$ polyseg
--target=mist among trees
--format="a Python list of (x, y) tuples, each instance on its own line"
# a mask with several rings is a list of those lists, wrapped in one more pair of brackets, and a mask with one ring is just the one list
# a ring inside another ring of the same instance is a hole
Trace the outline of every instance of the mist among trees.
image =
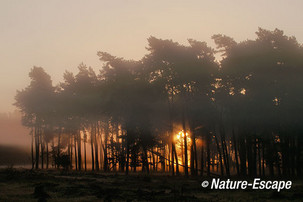
[[(233, 38), (220, 34), (212, 36), (217, 48), (210, 47), (204, 42), (189, 39), (187, 46), (168, 40), (164, 40), (153, 37), (148, 38), (147, 53), (140, 61), (126, 60), (101, 51), (97, 54), (104, 65), (100, 72), (94, 72), (92, 68), (80, 63), (77, 75), (67, 71), (64, 74), (64, 80), (53, 86), (51, 78), (42, 67), (33, 67), (29, 74), (31, 81), (27, 87), (17, 92), (15, 104), (23, 114), (22, 123), (30, 129), (32, 169), (44, 169), (55, 167), (82, 171), (95, 170), (122, 172), (169, 172), (174, 175), (218, 175), (227, 176), (231, 175), (252, 176), (302, 176), (303, 110), (303, 46), (296, 41), (295, 37), (288, 37), (280, 30), (271, 31), (259, 28), (256, 39), (237, 43)], [(221, 54), (221, 61), (216, 60), (216, 54)]]

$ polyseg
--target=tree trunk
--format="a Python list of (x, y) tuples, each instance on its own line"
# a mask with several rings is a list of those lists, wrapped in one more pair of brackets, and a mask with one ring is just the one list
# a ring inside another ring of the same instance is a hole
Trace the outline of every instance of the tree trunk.
[(93, 125), (94, 130), (94, 134), (95, 148), (95, 165), (97, 172), (99, 169), (99, 163), (98, 150), (98, 146), (97, 135), (96, 124)]
[[(128, 175), (129, 171), (129, 141), (127, 136), (126, 138), (126, 175)], [(127, 135), (128, 137), (128, 134)]]
[(94, 150), (93, 137), (94, 137), (93, 133), (93, 129), (91, 126), (91, 155), (92, 159), (91, 157), (92, 171), (96, 170), (95, 169), (94, 162), (95, 161), (94, 158)]
[(87, 139), (85, 139), (84, 142), (84, 159), (85, 171), (87, 171), (87, 163), (86, 150), (86, 145)]
[(102, 162), (104, 161), (103, 157), (104, 147), (102, 139), (102, 128), (101, 130), (100, 125), (98, 121), (97, 123), (98, 135), (100, 138), (100, 166), (98, 167), (102, 168), (103, 166)]
[(81, 138), (80, 129), (78, 132), (78, 168), (80, 172), (82, 168), (82, 160), (81, 155), (82, 157), (81, 152)]
[(259, 176), (262, 176), (262, 172), (261, 157), (261, 141), (259, 137), (258, 139), (258, 168)]
[(230, 176), (229, 161), (229, 155), (227, 151), (227, 149), (225, 137), (225, 130), (223, 124), (223, 122), (220, 127), (221, 143), (223, 154), (223, 158), (226, 171), (226, 175), (229, 176)]
[(191, 133), (190, 137), (191, 136), (190, 154), (190, 167), (191, 175), (194, 176), (196, 175), (195, 170), (195, 158), (194, 151), (195, 137), (193, 133), (193, 130), (191, 130), (192, 135)]
[(239, 141), (239, 147), (240, 163), (240, 172), (242, 176), (246, 176), (246, 148), (245, 139), (242, 134), (241, 136), (240, 134)]
[(179, 167), (178, 158), (175, 145), (174, 143), (173, 152), (175, 156), (176, 164), (176, 175), (179, 175)]
[[(201, 167), (201, 171), (200, 175), (203, 176), (204, 166), (204, 145), (203, 147), (204, 141), (203, 141), (202, 141), (201, 152), (201, 162), (200, 163)], [(201, 139), (203, 140), (203, 138)]]
[(77, 138), (75, 133), (74, 136), (74, 150), (75, 156), (74, 154), (75, 158), (75, 166), (76, 170), (78, 170), (77, 155), (77, 139), (76, 141)]
[(234, 128), (232, 130), (233, 139), (234, 147), (235, 157), (236, 165), (237, 175), (239, 175), (240, 174), (239, 169), (238, 155), (237, 142), (236, 140)]
[(195, 171), (195, 175), (198, 175), (198, 162), (197, 151), (196, 142), (196, 138), (195, 135), (193, 139), (195, 140), (193, 141), (194, 147), (194, 157)]
[(109, 129), (109, 124), (107, 121), (105, 128), (104, 144), (104, 171), (108, 171), (108, 163), (107, 150), (108, 144), (107, 146), (108, 141)]
[(149, 167), (147, 155), (147, 150), (145, 146), (143, 149), (143, 163), (141, 164), (145, 165), (146, 170), (149, 175)]
[(210, 174), (210, 134), (207, 134), (206, 137), (206, 143), (207, 157), (207, 175), (209, 178)]
[(184, 171), (185, 169), (185, 176), (188, 177), (188, 159), (187, 144), (186, 128), (185, 117), (185, 113), (183, 110), (182, 117), (182, 123), (184, 135), (184, 152), (185, 160), (184, 165), (185, 163), (184, 167), (185, 165)]
[(217, 146), (217, 150), (219, 155), (219, 159), (220, 165), (221, 176), (224, 176), (224, 170), (223, 166), (222, 157), (220, 146), (218, 141), (217, 134), (215, 134), (215, 141)]
[(41, 149), (41, 169), (44, 169), (44, 142), (42, 138), (42, 134), (41, 137), (41, 142), (40, 140)]
[(39, 167), (39, 134), (38, 129), (39, 128), (35, 127), (35, 149), (36, 155), (35, 162), (36, 160), (35, 164), (36, 162), (35, 168), (38, 169)]
[(46, 143), (46, 167), (48, 170), (49, 166), (49, 156), (48, 143)]
[(32, 165), (32, 169), (34, 169), (34, 163), (35, 165), (34, 158), (34, 153), (33, 149), (34, 139), (34, 132), (32, 127), (31, 132), (31, 157)]
[(256, 135), (257, 134), (254, 134), (253, 139), (253, 155), (252, 164), (252, 168), (253, 176), (256, 177), (257, 175), (257, 145), (256, 138), (257, 140)]
[(73, 157), (73, 144), (72, 140), (73, 142), (72, 136), (73, 135), (69, 134), (69, 138), (70, 150), (70, 160), (71, 164), (70, 165), (70, 169), (72, 169), (73, 165), (72, 167)]
[[(172, 158), (171, 162), (172, 160), (171, 167), (172, 174), (173, 176), (175, 172), (174, 171), (174, 152), (173, 147), (174, 149), (174, 144), (172, 141), (171, 147), (171, 160)], [(153, 154), (153, 158), (154, 160), (154, 156)], [(173, 141), (175, 140), (171, 140)]]
[(60, 149), (61, 135), (61, 126), (59, 129), (58, 139), (57, 152), (58, 157), (60, 153)]

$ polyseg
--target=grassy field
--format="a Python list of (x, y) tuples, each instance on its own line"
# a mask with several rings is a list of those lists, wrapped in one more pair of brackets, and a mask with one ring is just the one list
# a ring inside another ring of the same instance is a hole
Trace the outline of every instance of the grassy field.
[(272, 190), (214, 190), (202, 188), (200, 183), (206, 178), (198, 177), (192, 177), (186, 178), (183, 176), (173, 177), (166, 174), (160, 174), (145, 175), (141, 173), (133, 174), (126, 176), (121, 173), (114, 174), (110, 173), (94, 173), (64, 172), (55, 170), (41, 171), (34, 171), (8, 168), (0, 170), (0, 201), (272, 201), (303, 201), (303, 184), (302, 180), (294, 180), (291, 190), (283, 190), (279, 193)]

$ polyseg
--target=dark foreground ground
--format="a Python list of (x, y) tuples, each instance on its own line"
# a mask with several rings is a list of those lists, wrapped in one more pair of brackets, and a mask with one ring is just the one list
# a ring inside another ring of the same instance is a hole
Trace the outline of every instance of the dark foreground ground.
[(197, 178), (174, 177), (164, 174), (145, 175), (140, 173), (127, 176), (122, 174), (102, 173), (61, 172), (56, 170), (46, 171), (17, 170), (10, 168), (10, 169), (0, 169), (0, 201), (272, 201), (303, 201), (303, 180), (293, 180), (293, 187), (289, 190), (282, 190), (279, 194), (277, 191), (267, 190), (215, 190), (205, 189), (201, 187), (201, 182), (206, 178), (196, 177)]

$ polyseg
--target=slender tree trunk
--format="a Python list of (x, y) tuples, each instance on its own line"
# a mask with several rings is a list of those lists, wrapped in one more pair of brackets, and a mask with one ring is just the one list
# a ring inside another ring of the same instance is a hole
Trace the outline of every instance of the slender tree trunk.
[(179, 163), (177, 154), (175, 144), (174, 145), (173, 149), (174, 153), (176, 162), (176, 175), (179, 175)]
[[(162, 158), (166, 156), (165, 149), (165, 147), (164, 149), (162, 145), (160, 149), (161, 155), (160, 157), (161, 163), (162, 172), (165, 172), (165, 158)], [(163, 141), (161, 142), (162, 144), (163, 146)]]
[(264, 141), (262, 141), (262, 158), (263, 156), (262, 161), (262, 175), (264, 178), (265, 174), (265, 152), (264, 145)]
[[(113, 171), (114, 169), (115, 160), (114, 153), (114, 132), (113, 130), (115, 123), (112, 123), (112, 130), (109, 140), (110, 138), (110, 151), (109, 149), (110, 153), (109, 155), (111, 160)], [(107, 167), (111, 167), (110, 164), (110, 163), (109, 161), (109, 166)]]
[[(67, 151), (68, 153), (69, 159), (72, 165), (71, 151), (71, 140), (69, 135), (68, 137), (68, 147)], [(70, 170), (70, 165), (69, 168)]]
[(69, 134), (69, 138), (70, 150), (70, 160), (71, 164), (70, 165), (70, 169), (72, 169), (73, 165), (72, 167), (73, 163), (72, 165), (73, 159), (73, 144), (72, 140), (73, 142), (72, 134)]
[(97, 129), (98, 135), (100, 138), (100, 166), (98, 167), (102, 168), (103, 166), (102, 162), (103, 162), (104, 159), (103, 158), (104, 147), (102, 139), (102, 128), (101, 130), (100, 125), (98, 121), (97, 123)]
[(196, 142), (196, 138), (195, 135), (193, 139), (195, 140), (193, 141), (194, 147), (194, 157), (195, 171), (195, 175), (198, 175), (198, 162), (197, 151)]
[(207, 157), (207, 176), (210, 176), (210, 165), (211, 167), (210, 162), (210, 134), (207, 134), (206, 137), (206, 143)]
[(219, 159), (220, 165), (221, 176), (224, 176), (224, 170), (223, 166), (222, 157), (220, 146), (218, 141), (217, 134), (215, 134), (215, 141), (217, 146), (217, 150), (219, 155)]
[(204, 166), (204, 148), (203, 144), (204, 146), (204, 141), (202, 141), (201, 152), (201, 162), (200, 163), (201, 167), (201, 171), (200, 175), (203, 176)]
[[(126, 175), (128, 175), (129, 171), (129, 148), (130, 150), (129, 145), (129, 140), (127, 136), (126, 138)], [(127, 134), (128, 137), (129, 134)]]
[(242, 136), (239, 137), (240, 141), (239, 147), (240, 163), (240, 171), (242, 176), (246, 176), (246, 149), (245, 138), (243, 137), (243, 133)]
[(259, 176), (262, 176), (262, 172), (261, 157), (261, 141), (259, 137), (258, 139), (258, 168)]
[(104, 144), (104, 171), (108, 171), (108, 157), (107, 150), (108, 144), (107, 146), (108, 141), (109, 129), (109, 124), (107, 121), (105, 128)]
[[(172, 158), (171, 162), (172, 160), (171, 167), (172, 174), (173, 176), (175, 172), (174, 169), (174, 148), (173, 150), (174, 146), (174, 145), (173, 141), (175, 140), (172, 140), (171, 149), (171, 160)], [(153, 154), (153, 158), (154, 160), (154, 156)]]
[(86, 150), (86, 146), (87, 138), (85, 138), (84, 141), (84, 161), (85, 171), (87, 171), (87, 159)]
[(185, 110), (184, 108), (182, 115), (182, 123), (184, 135), (184, 149), (185, 163), (184, 161), (185, 166), (184, 171), (185, 169), (185, 176), (188, 177), (188, 159), (187, 144), (187, 137), (186, 132), (187, 134), (185, 119), (185, 114), (184, 110)]
[(236, 140), (234, 128), (232, 130), (233, 139), (234, 147), (235, 157), (236, 165), (237, 175), (241, 174), (240, 173), (239, 168), (238, 156), (237, 141)]
[(59, 129), (58, 140), (57, 151), (57, 155), (58, 157), (60, 153), (60, 149), (61, 135), (61, 126)]
[[(57, 156), (56, 154), (57, 158), (59, 158), (60, 153), (60, 149), (61, 135), (62, 128), (60, 126), (59, 129), (58, 139), (57, 148)], [(58, 170), (59, 169), (59, 165), (55, 165), (58, 166)]]
[[(172, 162), (171, 166), (172, 174), (173, 175), (175, 174), (174, 163), (174, 155), (178, 156), (177, 155), (175, 149), (175, 141), (174, 136), (173, 123), (173, 119), (174, 101), (174, 91), (172, 87), (171, 89), (171, 99), (170, 101), (169, 96), (167, 97), (169, 113), (169, 130), (171, 137), (171, 156)], [(176, 168), (176, 173), (178, 168), (178, 160), (176, 156), (176, 163), (177, 161)]]
[(35, 150), (36, 154), (35, 163), (36, 163), (35, 168), (38, 169), (39, 167), (39, 153), (40, 155), (39, 148), (39, 132), (37, 126), (35, 128)]
[(75, 166), (76, 170), (78, 170), (77, 155), (77, 138), (75, 133), (74, 136), (74, 150), (75, 156), (74, 154), (75, 158)]
[(157, 171), (156, 166), (156, 159), (154, 153), (152, 153), (153, 159), (153, 171)]
[(190, 131), (192, 131), (191, 138), (192, 142), (191, 140), (190, 151), (190, 167), (191, 175), (195, 176), (196, 175), (195, 172), (194, 160), (195, 162), (194, 158), (195, 160), (194, 151), (194, 146), (195, 138), (193, 132), (193, 130)]
[(256, 175), (256, 140), (255, 135), (252, 135), (247, 137), (247, 150), (248, 168), (248, 173), (250, 177), (255, 177)]
[(91, 129), (91, 159), (92, 157), (91, 161), (92, 167), (92, 171), (96, 170), (95, 169), (94, 162), (95, 161), (94, 158), (94, 148), (93, 139), (94, 135), (93, 134), (94, 132), (92, 126)]
[[(51, 145), (52, 147), (52, 151), (53, 155), (56, 155), (54, 150), (55, 146), (54, 138), (53, 137)], [(56, 164), (57, 163), (53, 164), (56, 169)], [(54, 159), (53, 158), (53, 160), (54, 160)]]
[(32, 165), (32, 169), (34, 169), (34, 163), (35, 165), (34, 156), (33, 146), (34, 142), (34, 133), (33, 129), (34, 131), (33, 127), (31, 130), (31, 157)]
[(133, 146), (131, 149), (132, 158), (132, 162), (131, 160), (133, 167), (133, 171), (136, 172), (137, 162), (137, 155), (138, 155), (137, 151), (136, 146)]
[(143, 147), (143, 164), (145, 167), (148, 174), (149, 172), (149, 168), (147, 155), (147, 151), (146, 147)]
[(81, 138), (80, 129), (78, 132), (78, 168), (80, 172), (82, 169), (82, 162), (81, 147)]
[(48, 143), (46, 143), (46, 167), (48, 170), (49, 166), (49, 156)]
[(44, 169), (44, 142), (42, 138), (42, 134), (41, 136), (40, 144), (41, 146), (41, 169)]
[(255, 178), (257, 175), (257, 144), (256, 140), (257, 142), (256, 134), (254, 134), (253, 139), (253, 156), (252, 167), (253, 165), (252, 169), (253, 175)]
[(223, 158), (226, 171), (226, 175), (229, 176), (230, 176), (229, 160), (229, 155), (227, 151), (226, 141), (225, 136), (225, 130), (223, 124), (224, 123), (221, 123), (220, 130), (221, 139), (221, 143), (223, 154)]
[(274, 150), (274, 145), (273, 147), (274, 141), (272, 140), (272, 136), (269, 140), (269, 142), (267, 146), (268, 150), (266, 152), (266, 164), (268, 164), (269, 172), (269, 174), (272, 178), (274, 175), (274, 164), (273, 166), (274, 158), (273, 152)]
[(95, 148), (95, 165), (97, 172), (99, 169), (99, 161), (98, 150), (99, 152), (98, 146), (97, 135), (96, 124), (93, 125), (94, 130), (94, 134)]
[[(168, 169), (168, 171), (171, 172), (171, 158), (170, 160), (171, 154), (171, 150), (170, 143), (167, 144), (168, 153), (167, 157), (168, 161), (167, 159)], [(166, 146), (165, 147), (166, 149)]]
[(246, 140), (247, 147), (246, 150), (247, 154), (248, 170), (248, 175), (251, 177), (253, 177), (252, 166), (252, 146), (253, 148), (252, 144), (251, 137), (247, 137)]

